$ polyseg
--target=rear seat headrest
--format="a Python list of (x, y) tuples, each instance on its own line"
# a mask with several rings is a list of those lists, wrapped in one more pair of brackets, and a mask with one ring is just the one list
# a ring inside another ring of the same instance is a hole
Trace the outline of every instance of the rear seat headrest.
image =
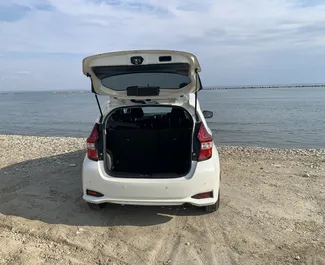
[(129, 113), (124, 113), (119, 116), (120, 121), (125, 122), (131, 122), (132, 118), (132, 115)]
[(142, 108), (131, 108), (131, 111), (130, 112), (134, 119), (135, 118), (142, 118), (144, 116), (144, 112), (143, 112)]
[(178, 108), (173, 108), (171, 112), (171, 116), (173, 117), (184, 118), (185, 116), (185, 114), (183, 110)]
[(183, 110), (178, 108), (173, 108), (170, 114), (170, 125), (173, 127), (181, 125), (184, 120), (186, 120), (186, 118), (185, 114)]

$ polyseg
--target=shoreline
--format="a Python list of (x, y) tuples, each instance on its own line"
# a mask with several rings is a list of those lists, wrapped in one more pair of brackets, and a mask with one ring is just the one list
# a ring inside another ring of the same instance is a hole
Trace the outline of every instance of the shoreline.
[[(257, 89), (278, 88), (312, 88), (325, 87), (325, 84), (304, 84), (300, 85), (252, 85), (224, 86), (208, 86), (202, 89), (208, 91), (215, 90), (219, 90), (240, 89)], [(32, 90), (30, 91), (0, 91), (0, 95), (20, 95), (20, 94), (40, 92), (55, 94), (78, 94), (93, 93), (89, 90), (69, 90), (63, 91), (59, 90), (55, 91), (44, 91)]]
[[(217, 149), (224, 150), (244, 151), (265, 152), (281, 152), (304, 153), (315, 153), (324, 154), (325, 156), (325, 148), (303, 148), (273, 147), (254, 146), (238, 145), (216, 144)], [(0, 141), (6, 138), (18, 139), (23, 138), (37, 139), (48, 140), (60, 140), (69, 139), (75, 141), (85, 141), (86, 137), (59, 136), (42, 136), (30, 135), (8, 134), (0, 134)]]
[(318, 85), (278, 85), (254, 86), (243, 86), (225, 87), (214, 87), (206, 88), (203, 90), (218, 90), (237, 89), (258, 89), (277, 88), (312, 88), (325, 87), (325, 84), (320, 84)]

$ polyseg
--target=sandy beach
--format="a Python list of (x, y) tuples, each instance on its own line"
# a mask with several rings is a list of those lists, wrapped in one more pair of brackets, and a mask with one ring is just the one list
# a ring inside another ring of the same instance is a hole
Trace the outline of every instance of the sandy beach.
[(239, 147), (219, 147), (222, 173), (221, 190), (221, 208), (217, 213), (209, 214), (192, 206), (170, 207), (146, 207), (109, 205), (101, 212), (90, 211), (81, 197), (81, 166), (84, 155), (84, 138), (66, 138), (11, 136), (1, 135), (0, 143), (0, 264), (26, 264), (30, 265), (47, 264), (112, 264), (149, 265), (162, 264), (183, 265), (219, 264), (223, 265), (290, 264), (320, 265), (325, 263), (325, 150), (294, 150)]

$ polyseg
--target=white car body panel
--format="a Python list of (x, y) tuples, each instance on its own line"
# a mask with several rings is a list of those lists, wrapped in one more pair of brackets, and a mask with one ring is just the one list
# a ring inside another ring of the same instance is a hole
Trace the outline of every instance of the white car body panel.
[[(193, 195), (205, 192), (213, 191), (213, 194), (218, 194), (220, 183), (220, 168), (218, 152), (215, 145), (213, 145), (213, 154), (211, 158), (205, 161), (195, 162), (193, 160), (191, 170), (186, 176), (178, 178), (154, 179), (142, 178), (120, 178), (111, 176), (106, 173), (103, 161), (92, 161), (85, 156), (82, 169), (83, 199), (88, 202), (96, 204), (105, 203), (111, 203), (135, 205), (181, 205), (185, 203), (189, 203), (196, 206), (205, 206), (215, 204), (218, 198), (216, 197), (204, 199), (195, 199), (191, 198)], [(190, 94), (188, 102), (186, 99), (183, 103), (179, 102), (172, 105), (181, 106), (186, 109), (194, 116), (194, 112), (195, 98), (194, 94)], [(105, 115), (117, 107), (128, 106), (133, 105), (125, 101), (125, 104), (118, 104), (118, 101), (108, 102), (103, 114)], [(208, 126), (201, 110), (199, 102), (197, 102), (197, 110), (208, 132), (212, 135), (212, 131)], [(94, 197), (86, 194), (86, 189), (93, 190), (105, 195), (102, 197)], [(168, 101), (164, 103), (170, 105)]]
[[(149, 178), (124, 178), (109, 175), (106, 171), (104, 166), (105, 160), (95, 161), (89, 159), (86, 153), (82, 167), (82, 176), (83, 198), (86, 202), (94, 204), (111, 203), (137, 205), (181, 205), (185, 203), (189, 203), (196, 206), (207, 206), (215, 204), (218, 199), (220, 183), (220, 167), (218, 151), (214, 143), (213, 150), (211, 159), (203, 161), (192, 161), (192, 166), (190, 171), (186, 176), (175, 178), (161, 178), (157, 179)], [(91, 56), (84, 59), (83, 64), (83, 71), (85, 75), (90, 74), (94, 85), (96, 94), (109, 96), (109, 100), (103, 110), (104, 117), (116, 108), (137, 105), (140, 103), (131, 102), (129, 97), (125, 96), (125, 91), (119, 92), (114, 91), (102, 86), (100, 80), (93, 77), (91, 67), (95, 65), (100, 65), (117, 64), (124, 65), (129, 63), (129, 58), (135, 54), (144, 56), (146, 63), (157, 63), (155, 59), (157, 55), (165, 54), (170, 55), (172, 51), (156, 51), (128, 52), (120, 52)], [(160, 94), (153, 100), (159, 105), (179, 106), (187, 110), (195, 121), (195, 93), (198, 87), (192, 87), (193, 83), (189, 86)], [(196, 69), (201, 70), (198, 62), (195, 56), (187, 53), (179, 52), (174, 52), (173, 57), (177, 62), (184, 61), (189, 63), (192, 70)], [(197, 112), (208, 133), (212, 136), (212, 132), (205, 119), (198, 100), (197, 101)], [(197, 199), (191, 197), (197, 194), (204, 193), (213, 191), (213, 197)], [(87, 189), (101, 193), (103, 197), (98, 197), (87, 195), (86, 191)], [(196, 81), (197, 76), (191, 71), (191, 77), (192, 81)], [(99, 122), (100, 118), (99, 116), (95, 122)]]
[[(87, 57), (83, 59), (83, 74), (91, 78), (93, 88), (96, 94), (116, 97), (120, 99), (127, 99), (131, 97), (127, 95), (125, 90), (121, 91), (117, 91), (108, 87), (105, 87), (95, 73), (93, 67), (122, 66), (128, 66), (132, 67), (133, 65), (130, 60), (133, 56), (140, 56), (144, 58), (142, 65), (162, 65), (170, 63), (187, 63), (189, 67), (188, 77), (192, 80), (189, 84), (182, 88), (168, 89), (161, 89), (160, 94), (152, 97), (154, 100), (159, 99), (177, 98), (180, 96), (195, 92), (197, 89), (197, 82), (198, 82), (196, 73), (200, 72), (201, 70), (198, 60), (195, 55), (186, 52), (165, 50), (143, 50), (139, 51), (125, 51), (100, 54)], [(162, 62), (158, 61), (160, 56), (170, 56), (172, 61)], [(137, 97), (137, 99), (145, 99), (148, 97)]]
[[(202, 199), (195, 199), (191, 198), (193, 195), (206, 192), (213, 191), (213, 194), (218, 194), (220, 178), (220, 168), (219, 163), (214, 163), (220, 160), (216, 148), (214, 147), (212, 159), (196, 163), (188, 175), (192, 175), (192, 177), (185, 176), (180, 178), (166, 179), (141, 179), (119, 178), (109, 176), (105, 171), (103, 161), (95, 162), (85, 157), (83, 164), (83, 188), (84, 192), (83, 199), (88, 202), (96, 204), (103, 203), (111, 203), (135, 205), (181, 205), (185, 203), (189, 203), (196, 206), (206, 206), (216, 203), (217, 197)], [(86, 194), (86, 189), (94, 190), (103, 194), (103, 197), (94, 197)]]

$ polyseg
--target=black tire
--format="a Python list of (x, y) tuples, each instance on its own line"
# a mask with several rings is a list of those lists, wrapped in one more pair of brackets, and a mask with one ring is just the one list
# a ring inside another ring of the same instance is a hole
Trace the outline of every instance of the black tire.
[(87, 203), (89, 207), (91, 210), (95, 210), (97, 211), (102, 209), (106, 206), (105, 205), (104, 203), (100, 204)]
[(219, 208), (220, 204), (220, 191), (219, 189), (218, 195), (218, 199), (216, 203), (212, 205), (205, 206), (205, 212), (210, 213), (216, 212)]

